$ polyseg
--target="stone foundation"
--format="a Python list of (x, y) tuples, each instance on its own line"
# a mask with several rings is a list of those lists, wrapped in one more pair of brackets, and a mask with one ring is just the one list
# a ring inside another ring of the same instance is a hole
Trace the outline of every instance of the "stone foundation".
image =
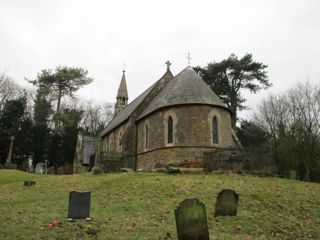
[(163, 148), (139, 154), (137, 157), (137, 169), (145, 171), (154, 171), (157, 169), (163, 169), (167, 164), (171, 164), (180, 168), (192, 168), (194, 169), (199, 168), (203, 168), (203, 153), (211, 149), (212, 148), (200, 147), (166, 147), (168, 148)]

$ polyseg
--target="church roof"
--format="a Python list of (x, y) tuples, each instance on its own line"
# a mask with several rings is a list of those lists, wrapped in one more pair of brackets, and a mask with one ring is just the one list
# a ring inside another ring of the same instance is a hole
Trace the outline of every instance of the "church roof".
[(120, 84), (118, 91), (117, 98), (119, 97), (123, 97), (127, 99), (128, 99), (128, 95), (126, 83), (125, 72), (124, 70), (123, 73)]
[(193, 68), (189, 66), (182, 71), (172, 79), (169, 82), (155, 98), (151, 102), (142, 113), (138, 118), (138, 120), (159, 109), (170, 106), (177, 105), (194, 104), (211, 105), (221, 107), (228, 109), (222, 101), (210, 88), (203, 80), (193, 69)]
[(157, 82), (150, 87), (141, 94), (129, 104), (120, 112), (114, 117), (104, 130), (100, 133), (99, 137), (102, 137), (115, 128), (125, 121), (126, 121), (139, 105), (143, 100), (151, 91), (156, 84)]

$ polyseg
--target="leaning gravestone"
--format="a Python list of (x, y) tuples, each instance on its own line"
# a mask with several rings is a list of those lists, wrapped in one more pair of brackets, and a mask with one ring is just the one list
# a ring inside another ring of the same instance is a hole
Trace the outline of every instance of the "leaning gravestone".
[(80, 192), (72, 191), (69, 193), (69, 197), (68, 216), (68, 220), (78, 219), (82, 219), (91, 220), (90, 215), (90, 206), (91, 196), (91, 192)]
[(227, 215), (232, 216), (236, 216), (237, 214), (237, 210), (239, 198), (238, 194), (234, 191), (229, 189), (223, 189), (218, 195), (215, 207), (215, 216), (223, 216)]
[(175, 210), (176, 227), (177, 229), (178, 240), (209, 240), (209, 235), (207, 223), (207, 219), (205, 205), (197, 199), (186, 199), (180, 203), (178, 207)]

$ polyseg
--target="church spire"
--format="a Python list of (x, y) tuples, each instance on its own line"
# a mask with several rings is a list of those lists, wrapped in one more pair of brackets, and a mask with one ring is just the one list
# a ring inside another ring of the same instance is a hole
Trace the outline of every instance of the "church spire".
[(117, 101), (115, 107), (115, 115), (116, 115), (126, 107), (128, 103), (128, 95), (126, 81), (125, 74), (125, 70), (123, 70), (123, 72), (120, 84), (117, 95), (116, 100), (117, 98)]

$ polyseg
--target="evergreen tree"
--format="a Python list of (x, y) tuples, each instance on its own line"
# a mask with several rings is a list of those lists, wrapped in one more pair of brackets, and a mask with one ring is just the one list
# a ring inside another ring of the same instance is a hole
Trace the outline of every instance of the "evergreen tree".
[(63, 109), (60, 120), (61, 120), (62, 124), (62, 142), (61, 149), (63, 162), (72, 164), (74, 159), (75, 148), (76, 146), (78, 133), (79, 125), (81, 120), (82, 112), (75, 109)]
[[(43, 70), (39, 75), (38, 73), (37, 79), (29, 81), (31, 83), (36, 86), (41, 88), (45, 88), (49, 90), (48, 92), (53, 100), (57, 100), (56, 106), (56, 110), (55, 114), (60, 114), (61, 103), (62, 97), (68, 95), (73, 98), (75, 92), (80, 88), (92, 82), (93, 79), (87, 76), (88, 75), (88, 71), (82, 68), (78, 68), (62, 66), (58, 66), (55, 71), (49, 70)], [(55, 118), (55, 131), (58, 127), (58, 118)]]
[(267, 88), (271, 86), (271, 84), (268, 79), (266, 70), (267, 66), (261, 63), (253, 61), (251, 54), (246, 54), (243, 58), (239, 59), (233, 53), (230, 57), (220, 62), (213, 61), (203, 68), (198, 66), (194, 68), (197, 72), (199, 72), (208, 85), (220, 96), (232, 111), (232, 124), (234, 128), (237, 120), (237, 111), (247, 108), (244, 104), (246, 100), (241, 93), (241, 91), (246, 89), (254, 93), (258, 92), (262, 87)]
[(8, 100), (5, 104), (3, 109), (0, 113), (0, 159), (1, 163), (5, 162), (7, 156), (10, 143), (10, 137), (13, 136), (15, 137), (13, 154), (13, 158), (12, 162), (19, 165), (23, 163), (29, 156), (32, 150), (31, 148), (32, 144), (32, 121), (26, 110), (27, 106), (27, 101), (26, 94), (22, 93), (17, 99), (12, 100)]
[(51, 130), (49, 126), (50, 124), (50, 117), (52, 113), (51, 104), (46, 98), (47, 92), (45, 88), (38, 88), (36, 94), (35, 102), (34, 107), (34, 114), (33, 118), (34, 122), (33, 133), (33, 162), (35, 166), (39, 162), (44, 162), (44, 160), (48, 160), (49, 148), (49, 143), (51, 134)]

